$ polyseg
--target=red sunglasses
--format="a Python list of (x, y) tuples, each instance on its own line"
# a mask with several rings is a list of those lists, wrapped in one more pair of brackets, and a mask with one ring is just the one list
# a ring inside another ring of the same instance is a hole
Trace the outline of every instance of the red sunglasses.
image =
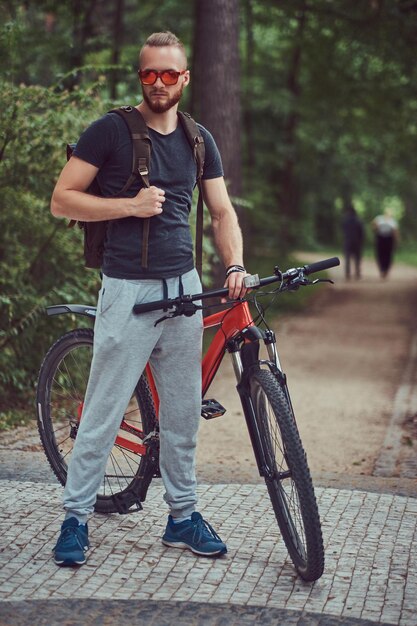
[(170, 70), (165, 70), (159, 71), (150, 69), (148, 70), (137, 70), (142, 84), (145, 85), (154, 85), (159, 77), (165, 86), (169, 86), (177, 84), (180, 75), (184, 75), (187, 70), (180, 71)]

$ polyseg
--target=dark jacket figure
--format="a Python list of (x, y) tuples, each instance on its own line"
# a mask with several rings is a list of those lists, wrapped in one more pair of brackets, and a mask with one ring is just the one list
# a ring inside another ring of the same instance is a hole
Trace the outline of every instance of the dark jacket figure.
[(362, 222), (358, 216), (353, 206), (348, 206), (342, 219), (342, 227), (344, 243), (345, 265), (345, 273), (346, 279), (350, 279), (351, 275), (351, 268), (350, 263), (352, 257), (355, 265), (355, 276), (358, 280), (360, 277), (360, 266), (364, 237), (364, 230)]
[(375, 250), (378, 267), (382, 278), (386, 277), (392, 264), (395, 245), (398, 239), (398, 226), (396, 221), (392, 216), (389, 210), (386, 210), (383, 214), (376, 217), (373, 221), (372, 225), (375, 232)]

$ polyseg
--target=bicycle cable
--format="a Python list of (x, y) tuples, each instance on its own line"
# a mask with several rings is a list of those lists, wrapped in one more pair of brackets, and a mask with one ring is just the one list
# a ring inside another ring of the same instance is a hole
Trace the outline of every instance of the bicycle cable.
[[(258, 316), (254, 318), (254, 322), (256, 326), (263, 324), (266, 329), (270, 331), (270, 327), (268, 323), (265, 318), (265, 314), (268, 309), (272, 306), (281, 292), (285, 291), (284, 286), (284, 282), (282, 279), (279, 286), (275, 289), (268, 291), (256, 291), (253, 296), (252, 300), (258, 312)], [(269, 302), (264, 306), (260, 303), (258, 299), (263, 296), (267, 296), (269, 295), (273, 295)]]

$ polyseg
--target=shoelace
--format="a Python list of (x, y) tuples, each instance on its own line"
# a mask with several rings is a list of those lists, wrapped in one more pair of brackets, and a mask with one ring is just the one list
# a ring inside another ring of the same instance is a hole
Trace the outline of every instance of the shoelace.
[(213, 538), (220, 542), (222, 542), (218, 534), (214, 530), (210, 524), (201, 517), (195, 524), (195, 528), (193, 538), (199, 544), (205, 533), (212, 536), (207, 538)]
[(75, 539), (81, 549), (84, 550), (84, 545), (83, 547), (82, 542), (79, 537), (77, 531), (77, 527), (70, 526), (64, 529), (63, 529), (56, 545), (54, 549), (58, 547), (59, 544), (64, 547), (71, 543), (71, 541)]

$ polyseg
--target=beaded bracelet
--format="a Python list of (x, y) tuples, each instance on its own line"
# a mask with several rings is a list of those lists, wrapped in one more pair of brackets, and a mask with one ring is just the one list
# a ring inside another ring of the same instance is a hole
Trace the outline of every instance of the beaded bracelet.
[(242, 273), (246, 272), (246, 270), (243, 266), (239, 265), (230, 265), (226, 270), (226, 278), (228, 278), (231, 273), (238, 272)]

